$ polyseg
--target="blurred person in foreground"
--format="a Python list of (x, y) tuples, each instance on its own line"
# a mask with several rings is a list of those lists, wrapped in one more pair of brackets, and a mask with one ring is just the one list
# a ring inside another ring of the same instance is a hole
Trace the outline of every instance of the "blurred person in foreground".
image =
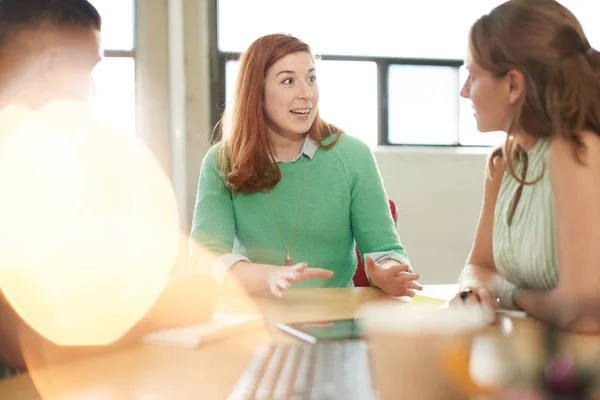
[(213, 313), (216, 295), (216, 282), (206, 276), (171, 277), (171, 272), (179, 247), (180, 239), (177, 211), (169, 181), (148, 150), (137, 141), (120, 132), (113, 132), (92, 119), (87, 104), (94, 92), (91, 72), (103, 57), (100, 42), (101, 16), (87, 0), (0, 0), (0, 193), (0, 377), (77, 356), (102, 352), (136, 341), (148, 332), (159, 328), (202, 322)]

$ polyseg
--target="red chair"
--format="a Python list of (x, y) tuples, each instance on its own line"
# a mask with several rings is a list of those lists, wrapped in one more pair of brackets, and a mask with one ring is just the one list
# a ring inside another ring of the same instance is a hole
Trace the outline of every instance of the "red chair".
[[(369, 287), (370, 285), (366, 275), (364, 263), (363, 262), (363, 258), (359, 250), (357, 245), (355, 249), (357, 257), (357, 268), (353, 280), (355, 287)], [(392, 200), (388, 200), (394, 224), (396, 224), (397, 220), (397, 208), (395, 204)]]

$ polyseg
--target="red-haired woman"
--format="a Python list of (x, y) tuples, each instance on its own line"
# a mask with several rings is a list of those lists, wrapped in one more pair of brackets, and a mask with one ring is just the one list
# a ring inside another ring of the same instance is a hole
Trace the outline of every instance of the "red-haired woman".
[(393, 295), (412, 295), (421, 288), (409, 265), (409, 259), (395, 231), (381, 177), (372, 153), (366, 145), (322, 120), (318, 111), (319, 94), (313, 55), (309, 46), (293, 36), (275, 33), (257, 39), (241, 57), (234, 102), (229, 121), (221, 121), (223, 139), (208, 152), (202, 165), (191, 234), (190, 262), (193, 270), (206, 270), (228, 290), (240, 285), (248, 293), (268, 290), (280, 297), (288, 287), (350, 287), (356, 269), (355, 240), (366, 261), (366, 270), (372, 284)]

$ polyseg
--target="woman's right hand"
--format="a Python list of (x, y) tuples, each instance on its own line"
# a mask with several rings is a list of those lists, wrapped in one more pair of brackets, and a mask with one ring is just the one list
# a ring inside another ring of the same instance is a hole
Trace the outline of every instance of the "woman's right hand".
[(465, 287), (449, 301), (450, 307), (461, 307), (471, 305), (480, 304), (483, 308), (487, 319), (490, 324), (496, 321), (496, 310), (499, 306), (499, 305), (490, 289), (483, 285), (471, 285)]
[(270, 266), (272, 268), (268, 275), (268, 283), (269, 289), (275, 296), (279, 297), (283, 296), (284, 292), (294, 283), (300, 282), (312, 278), (322, 278), (326, 279), (330, 278), (334, 275), (333, 271), (319, 268), (309, 268), (306, 263), (299, 263), (292, 266)]

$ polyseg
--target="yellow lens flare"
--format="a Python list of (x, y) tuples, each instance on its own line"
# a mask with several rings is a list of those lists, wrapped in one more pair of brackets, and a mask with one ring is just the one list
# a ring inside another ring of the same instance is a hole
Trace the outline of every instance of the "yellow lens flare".
[[(30, 351), (26, 354), (29, 365), (39, 366), (29, 370), (37, 391), (43, 399), (84, 398), (89, 399), (172, 398), (173, 385), (165, 385), (164, 381), (176, 376), (188, 382), (189, 374), (202, 376), (202, 382), (215, 382), (204, 396), (209, 399), (217, 396), (221, 389), (217, 383), (222, 381), (226, 369), (237, 368), (241, 372), (254, 352), (257, 345), (282, 340), (278, 333), (262, 327), (257, 327), (246, 332), (204, 344), (200, 353), (185, 347), (156, 345), (135, 345), (108, 352), (103, 348), (74, 348), (57, 352), (42, 346), (22, 335), (21, 340)], [(217, 260), (217, 256), (182, 234), (180, 238), (182, 250), (179, 255), (187, 253), (185, 248), (189, 245), (190, 251), (196, 258), (189, 270), (187, 260), (183, 256), (178, 263), (180, 275), (171, 279), (160, 295), (160, 299), (145, 316), (141, 324), (144, 332), (172, 327), (195, 325), (206, 322), (211, 316), (218, 300), (218, 312), (232, 314), (257, 314), (273, 307), (273, 301), (281, 302), (268, 292), (250, 298), (235, 281), (219, 298), (217, 283), (207, 276), (205, 268), (193, 268), (205, 262)], [(141, 341), (143, 336), (135, 326), (133, 338), (127, 344)], [(278, 313), (285, 316), (290, 304), (280, 303)], [(220, 360), (217, 366), (211, 360)], [(126, 338), (132, 336), (128, 331)]]
[(55, 102), (40, 110), (25, 112), (20, 108), (6, 107), (1, 117), (3, 137), (0, 155), (0, 288), (20, 317), (42, 336), (59, 345), (103, 345), (116, 341), (146, 314), (167, 281), (179, 249), (179, 231), (177, 207), (170, 182), (148, 150), (136, 139), (108, 129), (96, 123), (82, 105), (66, 102)]
[[(201, 259), (217, 259), (208, 250), (188, 241), (188, 232), (182, 233), (171, 183), (149, 151), (137, 139), (109, 130), (94, 122), (83, 106), (57, 102), (36, 112), (15, 106), (4, 108), (0, 114), (0, 288), (16, 312), (31, 327), (20, 331), (21, 345), (31, 378), (41, 398), (86, 397), (130, 397), (133, 389), (162, 390), (155, 379), (157, 365), (165, 365), (157, 373), (171, 375), (173, 365), (188, 366), (193, 354), (158, 346), (130, 346), (121, 351), (106, 352), (141, 340), (147, 331), (203, 323), (212, 316), (218, 297), (217, 284), (206, 277), (206, 270), (181, 269), (182, 277), (172, 278), (172, 267), (187, 265), (186, 249), (189, 244)], [(220, 312), (256, 314), (263, 308), (234, 283), (231, 293), (223, 296)], [(242, 351), (250, 357), (256, 345), (270, 340), (268, 330), (258, 330), (223, 344), (232, 355)], [(220, 379), (219, 370), (203, 364), (201, 373), (214, 380)]]

